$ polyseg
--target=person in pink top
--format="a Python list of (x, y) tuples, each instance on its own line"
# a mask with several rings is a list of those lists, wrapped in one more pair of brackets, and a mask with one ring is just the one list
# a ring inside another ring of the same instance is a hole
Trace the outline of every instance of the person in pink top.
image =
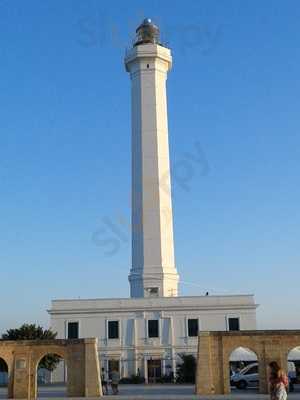
[(271, 400), (287, 400), (287, 390), (289, 383), (288, 378), (286, 373), (282, 370), (277, 362), (274, 361), (269, 364), (270, 372), (269, 382), (270, 384), (270, 390)]

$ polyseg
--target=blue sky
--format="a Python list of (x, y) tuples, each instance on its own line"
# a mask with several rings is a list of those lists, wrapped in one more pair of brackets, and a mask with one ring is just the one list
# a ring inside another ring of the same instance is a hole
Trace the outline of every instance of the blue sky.
[[(300, 200), (299, 176), (300, 168), (300, 82), (299, 75), (300, 53), (300, 5), (298, 1), (197, 1), (129, 1), (20, 1), (0, 0), (0, 122), (0, 210), (1, 232), (0, 238), (1, 296), (0, 331), (30, 321), (48, 325), (47, 309), (52, 298), (128, 297), (129, 291), (127, 277), (130, 266), (130, 84), (123, 63), (125, 48), (130, 46), (136, 27), (145, 16), (150, 17), (160, 26), (163, 38), (172, 48), (174, 63), (168, 81), (169, 128), (173, 183), (175, 238), (177, 266), (182, 280), (181, 293), (185, 295), (203, 294), (207, 290), (213, 293), (254, 293), (259, 304), (258, 321), (260, 328), (300, 328), (299, 278)], [(115, 246), (114, 254), (107, 255), (111, 243)], [(99, 236), (111, 242), (99, 243)]]

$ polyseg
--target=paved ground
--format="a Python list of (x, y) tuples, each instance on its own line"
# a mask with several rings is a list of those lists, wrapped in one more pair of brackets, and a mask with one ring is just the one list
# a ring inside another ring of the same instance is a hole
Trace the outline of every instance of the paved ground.
[[(104, 399), (109, 400), (187, 400), (213, 400), (217, 399), (230, 400), (268, 400), (269, 396), (262, 396), (256, 393), (256, 391), (250, 390), (242, 392), (240, 391), (235, 391), (231, 396), (215, 396), (207, 397), (195, 396), (193, 393), (194, 387), (187, 385), (120, 385), (120, 396), (105, 396)], [(39, 389), (38, 398), (43, 400), (50, 399), (65, 399), (65, 388), (62, 386), (46, 386)], [(297, 393), (289, 394), (289, 400), (300, 400), (300, 389)], [(6, 398), (6, 391), (4, 388), (0, 388), (0, 399)]]

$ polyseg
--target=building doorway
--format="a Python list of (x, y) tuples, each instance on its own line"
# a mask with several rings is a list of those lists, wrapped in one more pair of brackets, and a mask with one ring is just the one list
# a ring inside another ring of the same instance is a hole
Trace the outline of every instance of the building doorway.
[(7, 398), (8, 398), (8, 366), (6, 362), (1, 358), (0, 359), (0, 399)]
[(111, 375), (112, 371), (116, 371), (120, 373), (120, 360), (116, 359), (112, 359), (108, 360), (108, 372), (109, 376)]
[(147, 361), (148, 377), (148, 383), (157, 383), (160, 378), (161, 378), (162, 374), (161, 360), (159, 359), (154, 359), (156, 360), (151, 359)]

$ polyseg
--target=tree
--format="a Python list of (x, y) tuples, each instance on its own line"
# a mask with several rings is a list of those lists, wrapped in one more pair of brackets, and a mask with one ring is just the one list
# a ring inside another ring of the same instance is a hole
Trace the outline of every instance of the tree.
[[(2, 340), (12, 340), (16, 341), (27, 340), (51, 340), (56, 339), (57, 334), (49, 329), (44, 330), (41, 326), (37, 326), (34, 324), (24, 324), (19, 328), (13, 329), (9, 329), (6, 333), (2, 335)], [(39, 368), (45, 368), (50, 371), (52, 371), (55, 369), (61, 358), (60, 356), (53, 354), (48, 354), (41, 360), (39, 364)]]
[(177, 367), (177, 382), (182, 383), (195, 383), (196, 367), (196, 360), (194, 356), (193, 355), (183, 354), (179, 354), (180, 357), (182, 361)]

